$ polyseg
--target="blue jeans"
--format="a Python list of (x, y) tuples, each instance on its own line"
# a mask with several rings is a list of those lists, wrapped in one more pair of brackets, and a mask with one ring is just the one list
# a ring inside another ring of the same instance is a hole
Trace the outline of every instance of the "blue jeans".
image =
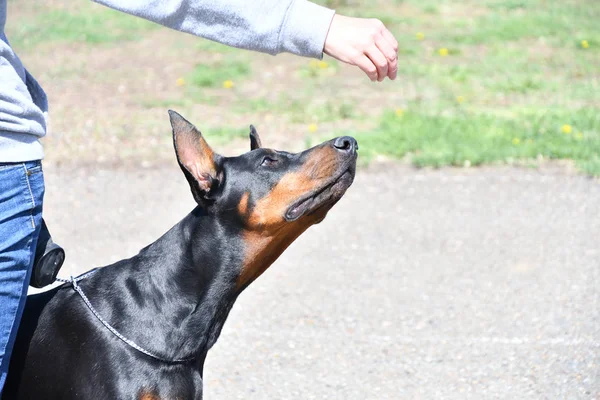
[(42, 219), (42, 206), (44, 194), (44, 182), (41, 161), (33, 161), (22, 163), (0, 163), (0, 395), (6, 379), (11, 353), (23, 311)]

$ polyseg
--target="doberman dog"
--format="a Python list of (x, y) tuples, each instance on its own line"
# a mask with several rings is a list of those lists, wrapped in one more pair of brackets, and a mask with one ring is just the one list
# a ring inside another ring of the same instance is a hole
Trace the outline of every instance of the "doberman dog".
[(231, 308), (240, 293), (266, 270), (299, 235), (312, 225), (320, 222), (354, 181), (358, 144), (352, 137), (339, 137), (296, 154), (264, 148), (254, 127), (250, 127), (251, 151), (236, 157), (224, 157), (213, 152), (200, 132), (189, 122), (174, 111), (169, 111), (177, 160), (191, 188), (197, 207), (164, 235), (133, 257), (99, 269), (95, 273), (76, 283), (100, 317), (110, 324), (117, 333), (158, 357), (152, 357), (129, 345), (110, 330), (96, 317), (70, 282), (41, 294), (29, 296), (13, 353), (3, 399), (33, 399), (37, 400), (100, 399), (202, 399), (203, 367), (207, 352), (216, 341)]

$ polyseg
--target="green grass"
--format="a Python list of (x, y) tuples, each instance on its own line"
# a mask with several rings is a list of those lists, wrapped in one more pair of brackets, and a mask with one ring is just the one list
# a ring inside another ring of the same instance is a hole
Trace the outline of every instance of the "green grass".
[(573, 159), (581, 169), (590, 174), (600, 175), (600, 114), (594, 109), (587, 108), (569, 112), (550, 110), (543, 112), (534, 112), (518, 111), (508, 117), (488, 114), (469, 114), (458, 111), (451, 114), (426, 114), (421, 111), (408, 111), (398, 115), (394, 112), (389, 112), (384, 115), (378, 128), (371, 132), (364, 132), (356, 134), (362, 150), (361, 154), (369, 158), (377, 154), (383, 154), (395, 157), (404, 157), (408, 155), (415, 165), (440, 167), (446, 165), (461, 166), (466, 164), (475, 165), (498, 162), (512, 162), (521, 160), (536, 159), (541, 156), (547, 159)]
[(212, 145), (217, 145), (227, 143), (234, 139), (241, 138), (248, 138), (249, 132), (248, 128), (239, 128), (225, 127), (221, 126), (217, 127), (202, 129), (203, 134)]
[[(335, 8), (339, 14), (382, 19), (399, 41), (399, 81), (373, 84), (349, 67), (326, 58), (326, 63), (282, 57), (270, 59), (187, 35), (169, 42), (170, 58), (148, 68), (148, 75), (124, 68), (119, 80), (133, 86), (150, 76), (165, 76), (164, 71), (178, 71), (167, 79), (185, 78), (177, 91), (170, 90), (168, 94), (138, 93), (134, 100), (121, 93), (123, 103), (130, 105), (132, 115), (141, 109), (167, 107), (222, 109), (223, 114), (242, 115), (253, 121), (258, 114), (268, 115), (284, 131), (314, 124), (329, 135), (355, 133), (361, 142), (361, 154), (371, 159), (378, 154), (409, 160), (418, 166), (471, 165), (500, 162), (530, 164), (539, 159), (572, 159), (583, 172), (600, 176), (599, 116), (600, 110), (600, 9), (595, 0), (404, 0), (361, 2), (346, 0), (316, 0), (321, 4)], [(127, 40), (134, 40), (160, 26), (87, 2), (80, 3), (57, 0), (49, 4), (32, 0), (9, 1), (8, 37), (25, 58), (34, 59), (43, 44), (54, 44), (53, 52), (77, 43), (109, 48)], [(84, 70), (66, 67), (46, 76), (68, 86), (70, 74), (83, 74)], [(225, 127), (216, 134), (225, 141), (247, 133)], [(369, 131), (348, 132), (347, 126), (376, 128)], [(573, 128), (570, 134), (561, 133), (561, 127), (567, 124)], [(90, 82), (104, 89), (105, 80)], [(101, 128), (110, 131), (110, 118)], [(396, 116), (395, 109), (404, 109), (402, 117)], [(233, 81), (233, 87), (225, 88), (224, 81)], [(447, 56), (439, 53), (442, 48), (449, 50)], [(160, 68), (160, 74), (152, 73), (152, 68)], [(317, 140), (321, 133), (309, 135)], [(69, 119), (59, 115), (57, 120)]]
[(58, 42), (98, 44), (109, 43), (140, 39), (143, 33), (160, 27), (150, 22), (85, 1), (77, 10), (66, 11), (57, 7), (41, 6), (33, 18), (16, 21), (8, 20), (10, 30), (9, 35), (12, 45), (19, 50), (34, 48), (39, 45)]
[[(526, 164), (541, 157), (548, 159), (572, 159), (583, 172), (600, 176), (600, 48), (600, 8), (593, 1), (495, 0), (457, 2), (426, 0), (398, 1), (398, 14), (403, 9), (418, 10), (417, 23), (390, 25), (400, 42), (400, 74), (411, 81), (418, 95), (395, 106), (404, 109), (402, 117), (397, 117), (389, 104), (374, 132), (355, 132), (361, 144), (361, 152), (371, 158), (377, 154), (407, 159), (417, 166), (472, 165), (502, 162), (522, 162)], [(561, 127), (567, 124), (573, 127), (571, 134), (561, 133)], [(437, 51), (446, 47), (450, 53), (443, 58)], [(424, 40), (417, 40), (415, 32), (424, 33)], [(403, 58), (403, 47), (410, 49)]]
[(567, 45), (573, 43), (580, 36), (598, 35), (597, 26), (593, 19), (600, 15), (596, 7), (588, 8), (565, 2), (546, 2), (533, 0), (526, 2), (529, 7), (514, 9), (500, 9), (492, 10), (487, 14), (475, 19), (473, 23), (461, 26), (456, 21), (454, 30), (452, 24), (447, 28), (453, 32), (448, 36), (453, 43), (478, 44), (487, 44), (497, 42), (503, 43), (517, 41), (524, 39), (539, 39), (544, 38), (546, 43), (557, 45)]
[[(219, 88), (224, 91), (231, 90), (235, 90), (235, 87), (243, 83), (244, 79), (251, 75), (251, 68), (249, 62), (242, 57), (231, 56), (224, 58), (217, 62), (206, 64), (197, 64), (187, 76), (183, 80), (183, 93), (180, 97), (174, 98), (161, 99), (151, 98), (142, 98), (138, 99), (138, 104), (145, 108), (163, 108), (171, 106), (176, 106), (187, 107), (198, 103), (210, 105), (214, 105), (218, 102), (219, 94), (215, 89)], [(258, 99), (252, 100), (244, 99), (244, 107), (238, 103), (230, 105), (233, 109), (258, 112), (271, 106), (271, 103), (263, 99)], [(224, 87), (225, 83), (234, 85), (229, 87)]]
[(225, 54), (227, 53), (238, 52), (239, 50), (216, 42), (204, 39), (200, 39), (198, 43), (197, 48), (203, 52), (214, 53)]
[(317, 102), (305, 103), (299, 100), (290, 100), (287, 107), (288, 117), (290, 121), (295, 123), (316, 122), (330, 122), (345, 119), (353, 119), (361, 116), (360, 111), (353, 102), (345, 101), (328, 101), (321, 103)]
[(247, 98), (233, 104), (232, 105), (232, 111), (240, 113), (254, 113), (273, 112), (278, 110), (278, 103), (274, 103), (263, 97), (257, 98)]
[(230, 59), (226, 59), (213, 64), (198, 64), (189, 75), (187, 80), (193, 85), (201, 88), (222, 86), (225, 81), (230, 80), (235, 84), (240, 82), (244, 78), (251, 74), (251, 69), (249, 63), (244, 60)]
[(339, 70), (339, 65), (337, 61), (331, 58), (320, 61), (315, 60), (311, 60), (307, 65), (299, 69), (298, 74), (301, 78), (312, 79), (327, 79), (327, 78), (335, 75)]
[[(184, 93), (181, 97), (164, 99), (146, 98), (137, 101), (143, 108), (163, 108), (171, 106), (176, 106), (187, 107), (199, 103), (213, 105), (218, 102), (219, 94), (213, 90), (220, 87), (223, 90), (232, 90), (243, 82), (251, 73), (251, 67), (247, 60), (239, 57), (231, 56), (214, 63), (208, 64), (197, 64), (185, 78), (183, 86)], [(246, 110), (250, 109), (254, 112), (259, 112), (263, 108), (269, 107), (272, 105), (264, 99), (258, 99), (254, 100), (245, 100), (245, 107), (238, 104), (232, 105), (232, 108)], [(226, 81), (230, 81), (233, 86), (225, 88)], [(262, 108), (259, 104), (263, 104)]]
[(332, 101), (325, 98), (321, 100), (306, 101), (306, 99), (295, 99), (284, 93), (278, 97), (278, 101), (271, 101), (263, 97), (251, 98), (244, 98), (232, 105), (232, 110), (236, 112), (253, 113), (271, 112), (283, 115), (292, 123), (311, 123), (330, 122), (347, 119), (358, 119), (364, 116), (362, 112), (355, 102), (347, 100), (338, 100)]

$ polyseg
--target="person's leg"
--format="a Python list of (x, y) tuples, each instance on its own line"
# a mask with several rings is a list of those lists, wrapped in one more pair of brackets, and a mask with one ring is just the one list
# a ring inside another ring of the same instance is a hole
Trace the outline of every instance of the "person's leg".
[(23, 311), (38, 237), (41, 225), (42, 206), (44, 191), (44, 180), (40, 161), (9, 164), (0, 164), (0, 394), (5, 383), (12, 349)]

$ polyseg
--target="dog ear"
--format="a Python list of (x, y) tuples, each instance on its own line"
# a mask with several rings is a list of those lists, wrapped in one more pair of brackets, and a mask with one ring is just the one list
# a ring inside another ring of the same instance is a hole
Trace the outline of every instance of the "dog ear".
[(262, 147), (261, 141), (259, 136), (254, 126), (250, 124), (250, 132), (249, 137), (250, 135), (251, 150), (254, 150)]
[(210, 194), (215, 190), (219, 183), (218, 176), (217, 156), (213, 151), (205, 140), (200, 131), (192, 124), (175, 111), (169, 110), (170, 121), (173, 131), (173, 138), (175, 150), (178, 162), (191, 187), (192, 193), (197, 203), (202, 203), (210, 199)]

